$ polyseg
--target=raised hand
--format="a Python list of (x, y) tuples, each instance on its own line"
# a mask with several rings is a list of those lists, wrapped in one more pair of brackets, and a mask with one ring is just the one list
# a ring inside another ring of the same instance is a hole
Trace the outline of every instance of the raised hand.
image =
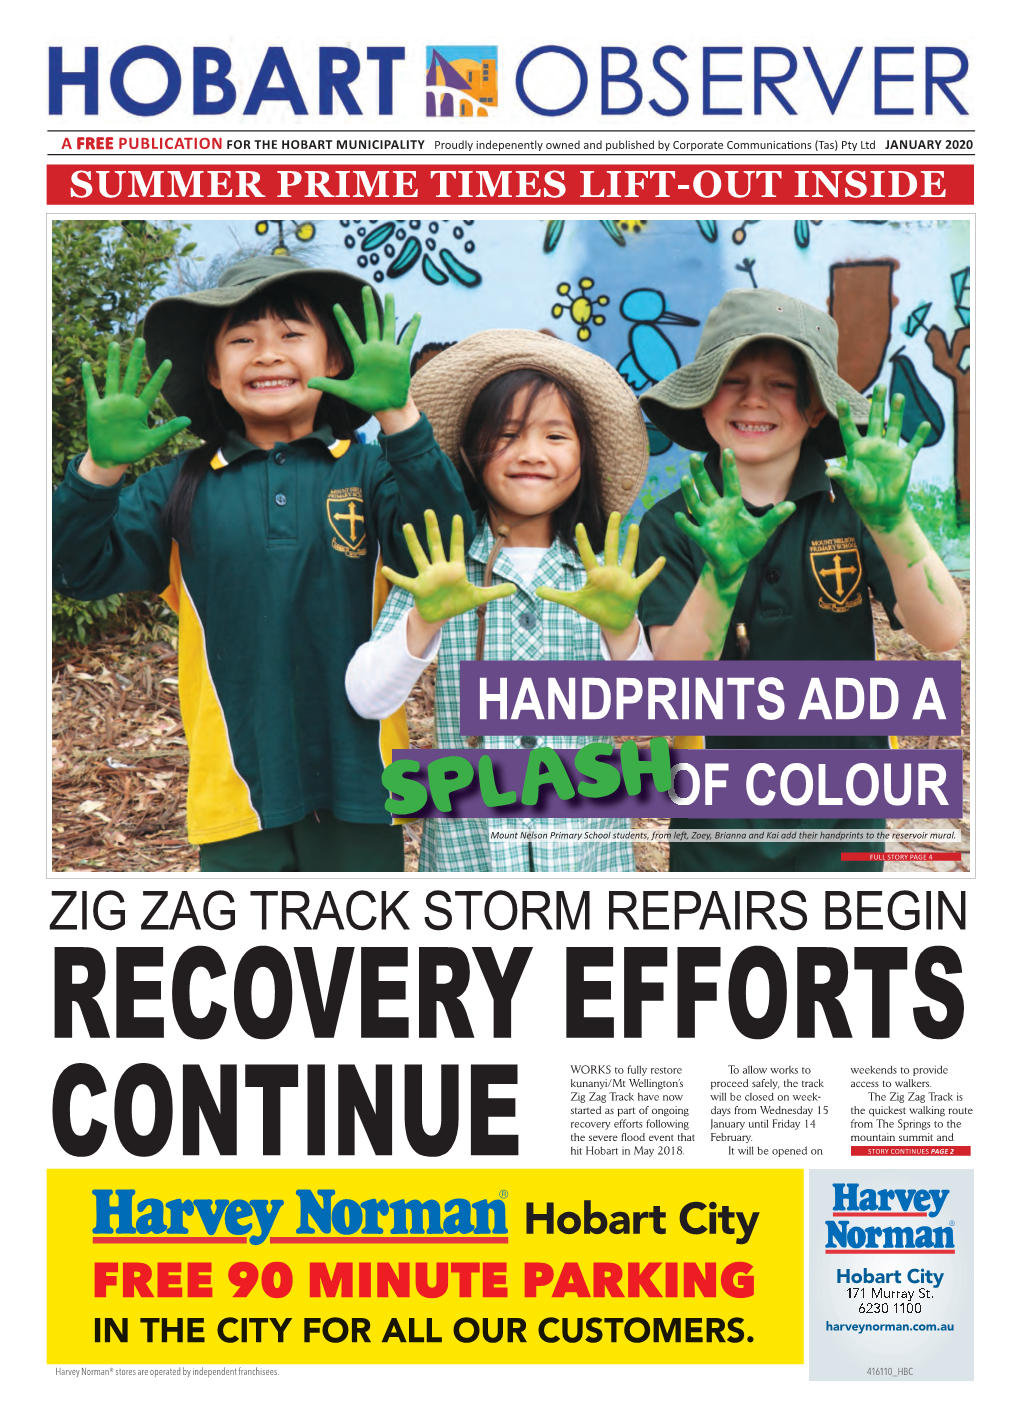
[(352, 357), (354, 373), (346, 380), (318, 377), (307, 380), (307, 387), (330, 393), (371, 414), (386, 410), (403, 408), (407, 402), (410, 384), (410, 353), (421, 319), (418, 313), (412, 317), (399, 343), (395, 340), (395, 312), (392, 294), (385, 295), (383, 325), (380, 332), (374, 296), (370, 288), (364, 287), (362, 293), (365, 317), (366, 339), (362, 341), (341, 306), (334, 305), (334, 313)]
[(577, 544), (582, 563), (587, 573), (586, 584), (578, 591), (563, 591), (550, 587), (535, 587), (537, 596), (566, 606), (610, 632), (619, 633), (627, 629), (633, 621), (642, 592), (658, 575), (667, 563), (662, 556), (638, 578), (633, 576), (640, 533), (636, 524), (631, 525), (621, 558), (619, 550), (620, 513), (615, 512), (610, 516), (606, 535), (604, 565), (600, 565), (592, 549), (585, 527), (579, 524), (576, 529)]
[(727, 449), (722, 452), (723, 496), (716, 491), (700, 457), (692, 455), (690, 459), (691, 474), (681, 478), (682, 491), (693, 521), (677, 513), (675, 519), (679, 530), (701, 548), (711, 566), (719, 587), (739, 586), (750, 562), (763, 548), (773, 534), (795, 511), (794, 503), (784, 502), (772, 507), (761, 517), (752, 516), (744, 506), (734, 453)]
[(877, 385), (873, 392), (867, 431), (863, 438), (854, 424), (846, 401), (837, 401), (837, 412), (847, 456), (847, 469), (829, 468), (829, 477), (841, 485), (852, 507), (871, 530), (887, 533), (896, 530), (907, 511), (906, 498), (913, 461), (931, 432), (930, 423), (921, 422), (909, 444), (899, 446), (903, 419), (904, 397), (897, 394), (892, 400), (888, 425), (884, 427), (886, 391), (885, 386)]
[(140, 338), (134, 341), (128, 358), (122, 386), (120, 382), (120, 346), (114, 342), (108, 347), (107, 370), (103, 396), (98, 393), (92, 367), (87, 361), (81, 365), (87, 408), (87, 434), (89, 450), (93, 461), (99, 468), (110, 469), (138, 461), (154, 452), (191, 423), (189, 417), (178, 417), (152, 428), (148, 421), (153, 406), (172, 367), (170, 360), (163, 361), (139, 395), (137, 391), (144, 363), (145, 341)]
[(407, 523), (403, 528), (406, 544), (419, 574), (414, 578), (405, 577), (384, 566), (381, 573), (392, 583), (408, 591), (414, 598), (419, 615), (428, 624), (438, 624), (496, 599), (516, 594), (516, 586), (507, 584), (486, 588), (474, 586), (467, 579), (464, 557), (464, 534), (462, 517), (453, 516), (449, 560), (445, 555), (437, 518), (433, 511), (427, 509), (425, 513), (426, 530), (431, 561), (421, 546), (413, 526)]

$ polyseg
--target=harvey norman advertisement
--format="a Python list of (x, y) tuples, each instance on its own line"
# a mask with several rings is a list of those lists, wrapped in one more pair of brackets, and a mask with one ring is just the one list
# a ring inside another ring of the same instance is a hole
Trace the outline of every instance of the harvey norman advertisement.
[(31, 511), (50, 546), (51, 748), (46, 819), (20, 849), (40, 906), (15, 967), (40, 1007), (24, 1016), (31, 1211), (47, 1243), (15, 1363), (19, 1390), (43, 1409), (219, 1408), (225, 1386), (255, 1412), (295, 1400), (463, 1411), (569, 1400), (601, 1414), (633, 1398), (849, 1410), (864, 1383), (920, 1382), (933, 1409), (997, 1390), (1000, 1357), (977, 1342), (998, 1294), (977, 1196), (999, 1182), (987, 1066), (1006, 980), (993, 977), (995, 819), (972, 841), (972, 567), (1007, 517), (978, 511), (971, 404), (971, 293), (981, 256), (975, 194), (988, 38), (940, 5), (857, 25), (797, 9), (684, 20), (653, 6), (646, 22), (480, 24), (477, 13), (292, 19), (217, 26), (185, 6), (172, 30), (56, 12), (29, 65), (36, 191), (45, 186), (45, 331), (52, 490)]

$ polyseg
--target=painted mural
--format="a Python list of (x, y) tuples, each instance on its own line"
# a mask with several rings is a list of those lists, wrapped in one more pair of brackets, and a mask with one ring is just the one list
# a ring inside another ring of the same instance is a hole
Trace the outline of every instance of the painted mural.
[[(419, 357), (486, 327), (526, 327), (577, 342), (614, 365), (637, 395), (694, 356), (703, 319), (727, 289), (745, 286), (775, 288), (830, 310), (840, 327), (840, 374), (865, 394), (877, 381), (906, 396), (905, 437), (926, 419), (933, 429), (915, 466), (913, 504), (928, 536), (954, 572), (969, 570), (970, 467), (970, 226), (965, 220), (666, 220), (622, 217), (604, 220), (371, 218), (331, 220), (311, 219), (192, 222), (196, 253), (177, 274), (181, 288), (214, 283), (226, 263), (256, 251), (290, 251), (311, 264), (351, 268), (394, 294), (401, 322), (420, 310)], [(661, 497), (677, 489), (688, 455), (650, 426), (650, 468), (631, 515), (638, 519)]]

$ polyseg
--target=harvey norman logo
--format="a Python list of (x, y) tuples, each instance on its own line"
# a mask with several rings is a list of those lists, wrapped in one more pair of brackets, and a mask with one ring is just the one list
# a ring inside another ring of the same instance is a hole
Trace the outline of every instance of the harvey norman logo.
[(166, 1243), (170, 1237), (184, 1237), (190, 1242), (245, 1243), (309, 1243), (324, 1235), (337, 1236), (332, 1242), (402, 1241), (449, 1243), (507, 1242), (506, 1208), (503, 1199), (470, 1201), (463, 1197), (445, 1199), (337, 1199), (335, 1189), (298, 1189), (295, 1193), (299, 1216), (298, 1228), (288, 1235), (271, 1234), (281, 1212), (293, 1213), (285, 1198), (263, 1199), (194, 1197), (165, 1199), (154, 1196), (137, 1199), (134, 1189), (93, 1189), (95, 1200), (94, 1243), (116, 1243), (128, 1235), (131, 1243)]
[(955, 1223), (937, 1225), (916, 1220), (930, 1221), (940, 1215), (950, 1194), (950, 1189), (864, 1188), (855, 1183), (837, 1182), (833, 1184), (834, 1196), (833, 1218), (826, 1221), (826, 1254), (835, 1254), (850, 1251), (865, 1253), (886, 1252), (955, 1254)]

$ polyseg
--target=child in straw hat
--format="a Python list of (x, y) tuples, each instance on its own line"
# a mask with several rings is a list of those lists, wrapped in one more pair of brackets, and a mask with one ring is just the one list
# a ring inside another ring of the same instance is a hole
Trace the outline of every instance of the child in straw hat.
[[(826, 313), (777, 291), (729, 291), (707, 318), (694, 363), (676, 370), (639, 400), (652, 421), (677, 443), (707, 457), (693, 456), (681, 489), (655, 506), (642, 521), (642, 557), (668, 552), (668, 569), (648, 590), (640, 607), (657, 660), (743, 659), (873, 659), (875, 650), (869, 591), (879, 600), (895, 628), (904, 626), (927, 648), (941, 652), (956, 646), (965, 626), (960, 591), (910, 513), (907, 492), (912, 464), (931, 428), (922, 422), (907, 445), (900, 446), (904, 399), (896, 397), (885, 425), (885, 388), (876, 387), (870, 404), (837, 374), (837, 326)], [(847, 862), (840, 856), (859, 847), (818, 843), (706, 843), (672, 845), (670, 869), (690, 871), (882, 870), (882, 862)], [(709, 738), (710, 747), (885, 748), (888, 738)], [(756, 821), (677, 821), (688, 830), (755, 826), (858, 828), (865, 848), (884, 820)], [(828, 468), (825, 460), (846, 452), (847, 468)]]
[[(454, 521), (448, 560), (435, 517), (428, 518), (431, 563), (413, 536), (409, 538), (419, 573), (415, 579), (383, 570), (395, 585), (371, 640), (353, 659), (347, 677), (348, 692), (358, 711), (378, 719), (403, 702), (431, 659), (438, 654), (435, 703), (435, 745), (454, 750), (466, 745), (459, 729), (459, 665), (464, 658), (586, 660), (651, 658), (635, 615), (640, 594), (663, 569), (660, 561), (634, 579), (638, 529), (632, 526), (621, 556), (618, 525), (644, 480), (648, 451), (646, 430), (636, 401), (619, 374), (601, 359), (540, 333), (498, 329), (475, 335), (436, 355), (412, 380), (412, 396), (431, 420), (441, 447), (459, 464), (478, 515), (466, 539), (459, 518)], [(489, 819), (425, 819), (419, 869), (422, 871), (633, 871), (634, 859), (630, 843), (582, 843), (565, 837), (597, 822), (575, 819), (514, 820), (521, 828), (545, 827), (553, 839), (528, 842), (489, 842)], [(484, 739), (486, 748), (533, 748), (544, 740), (530, 736)], [(581, 747), (592, 738), (555, 737), (556, 748)]]
[[(135, 340), (121, 385), (119, 347), (111, 346), (102, 397), (86, 364), (88, 451), (72, 462), (54, 500), (54, 562), (56, 587), (85, 600), (127, 590), (159, 590), (180, 615), (180, 696), (190, 753), (188, 829), (206, 871), (402, 871), (402, 833), (385, 810), (380, 773), (393, 747), (408, 743), (402, 714), (377, 729), (352, 711), (342, 684), (347, 662), (368, 635), (388, 586), (376, 573), (380, 555), (412, 570), (401, 528), (408, 521), (422, 527), (426, 505), (449, 516), (470, 511), (459, 478), (410, 398), (408, 356), (419, 322), (415, 316), (398, 345), (391, 297), (381, 312), (370, 285), (341, 271), (308, 267), (291, 256), (246, 259), (230, 268), (216, 288), (158, 300), (147, 315), (144, 331), (155, 374), (139, 391), (146, 343)], [(189, 423), (204, 445), (124, 485), (125, 466), (150, 454)], [(358, 443), (354, 430), (374, 412), (384, 433), (377, 448)], [(152, 428), (148, 416), (161, 388), (177, 418)]]

